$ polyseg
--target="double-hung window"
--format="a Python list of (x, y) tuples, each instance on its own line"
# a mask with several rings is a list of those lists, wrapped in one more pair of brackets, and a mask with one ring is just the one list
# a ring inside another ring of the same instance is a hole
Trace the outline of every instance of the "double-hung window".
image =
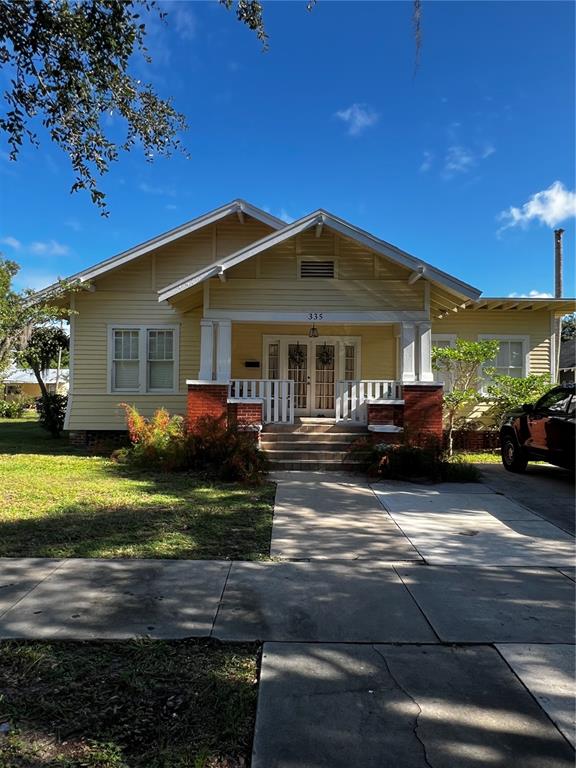
[(479, 340), (495, 340), (499, 342), (499, 349), (496, 357), (482, 366), (483, 372), (482, 378), (486, 381), (490, 379), (485, 371), (492, 368), (497, 375), (504, 375), (519, 378), (525, 377), (528, 372), (528, 360), (529, 336), (517, 336), (491, 335), (485, 334), (479, 336)]
[(178, 328), (174, 326), (148, 327), (144, 326), (110, 327), (109, 335), (110, 357), (110, 387), (112, 392), (173, 392), (177, 390), (178, 374), (177, 364), (178, 336)]
[[(456, 334), (432, 334), (432, 347), (441, 348), (447, 348), (455, 347), (457, 338)], [(435, 382), (444, 384), (445, 391), (450, 391), (452, 388), (452, 383), (450, 374), (444, 370), (433, 370), (433, 377)]]

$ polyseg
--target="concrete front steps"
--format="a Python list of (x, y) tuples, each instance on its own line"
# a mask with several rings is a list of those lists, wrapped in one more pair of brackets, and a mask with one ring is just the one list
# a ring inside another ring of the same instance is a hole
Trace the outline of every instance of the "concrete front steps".
[(261, 445), (268, 457), (274, 470), (302, 470), (306, 471), (354, 469), (361, 463), (361, 457), (350, 456), (348, 452), (353, 442), (369, 434), (365, 427), (338, 423), (329, 419), (307, 419), (296, 422), (294, 425), (272, 424), (266, 426), (261, 435)]

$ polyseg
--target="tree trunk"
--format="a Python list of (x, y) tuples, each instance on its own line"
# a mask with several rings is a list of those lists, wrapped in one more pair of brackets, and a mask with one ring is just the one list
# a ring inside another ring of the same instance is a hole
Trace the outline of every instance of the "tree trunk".
[(448, 423), (447, 437), (448, 455), (451, 458), (453, 454), (453, 439), (454, 419), (450, 415)]
[(56, 438), (60, 436), (60, 432), (56, 424), (56, 419), (53, 413), (48, 390), (42, 377), (41, 372), (36, 366), (31, 366), (32, 370), (39, 385), (44, 406), (44, 413), (48, 420), (50, 434)]

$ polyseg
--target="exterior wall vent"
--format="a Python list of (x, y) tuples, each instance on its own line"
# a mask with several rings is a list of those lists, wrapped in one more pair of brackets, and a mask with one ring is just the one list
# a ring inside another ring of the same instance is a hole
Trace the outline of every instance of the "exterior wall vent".
[(334, 261), (303, 260), (300, 263), (300, 278), (335, 278), (335, 272)]

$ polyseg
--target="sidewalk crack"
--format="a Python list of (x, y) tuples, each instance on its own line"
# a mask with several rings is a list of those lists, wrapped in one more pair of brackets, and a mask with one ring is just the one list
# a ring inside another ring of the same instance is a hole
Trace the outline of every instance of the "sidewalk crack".
[(422, 708), (416, 699), (410, 694), (408, 690), (404, 688), (393, 674), (389, 663), (385, 656), (378, 649), (375, 645), (371, 646), (374, 651), (383, 661), (389, 676), (398, 689), (400, 691), (409, 699), (414, 703), (418, 710), (412, 730), (415, 737), (420, 744), (422, 748), (425, 765), (429, 768), (434, 768), (434, 766), (429, 762), (425, 743), (420, 736), (418, 732), (419, 726), (419, 720), (423, 712)]
[(214, 617), (212, 623), (211, 629), (209, 635), (210, 638), (213, 638), (216, 623), (223, 601), (224, 594), (226, 589), (229, 577), (232, 569), (233, 561), (231, 561), (225, 578), (222, 590), (220, 597)]
[(0, 615), (0, 619), (2, 619), (25, 599), (44, 582), (51, 577), (64, 565), (69, 561), (69, 558), (65, 558), (58, 562), (55, 566), (49, 573), (37, 582), (32, 585), (29, 590), (4, 611)]

